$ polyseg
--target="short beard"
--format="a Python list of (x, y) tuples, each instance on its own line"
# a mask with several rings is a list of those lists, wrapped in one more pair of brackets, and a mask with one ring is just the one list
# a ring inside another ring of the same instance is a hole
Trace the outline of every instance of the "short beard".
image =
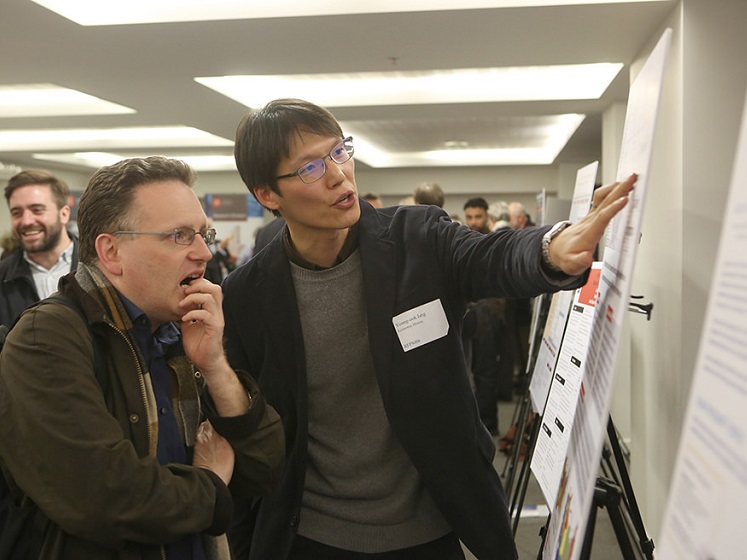
[(49, 252), (56, 248), (61, 238), (62, 232), (62, 224), (58, 222), (53, 228), (47, 230), (45, 238), (41, 244), (26, 250), (29, 254)]

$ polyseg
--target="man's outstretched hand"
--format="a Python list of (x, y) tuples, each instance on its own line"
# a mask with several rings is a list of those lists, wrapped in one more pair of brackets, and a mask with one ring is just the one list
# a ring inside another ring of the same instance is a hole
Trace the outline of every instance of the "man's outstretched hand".
[(632, 190), (637, 179), (637, 175), (633, 174), (624, 181), (614, 183), (599, 188), (594, 192), (591, 210), (584, 218), (561, 231), (551, 242), (548, 249), (550, 258), (553, 264), (569, 275), (579, 275), (586, 271), (592, 264), (595, 250), (611, 219), (625, 207), (629, 199), (629, 194)]

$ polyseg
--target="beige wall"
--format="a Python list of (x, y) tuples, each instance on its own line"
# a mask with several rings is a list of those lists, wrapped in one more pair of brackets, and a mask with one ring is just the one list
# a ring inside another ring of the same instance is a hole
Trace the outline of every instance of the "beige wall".
[[(356, 177), (360, 195), (371, 192), (381, 195), (384, 205), (395, 205), (406, 196), (411, 195), (416, 185), (424, 181), (435, 181), (441, 185), (446, 195), (445, 209), (451, 214), (463, 217), (463, 203), (473, 196), (483, 196), (489, 204), (497, 200), (516, 201), (523, 203), (532, 217), (536, 217), (535, 206), (536, 195), (544, 189), (551, 196), (563, 191), (566, 199), (571, 197), (577, 169), (591, 162), (579, 162), (578, 165), (570, 164), (527, 167), (478, 167), (456, 168), (388, 169), (373, 169), (360, 165), (357, 170)], [(248, 191), (236, 172), (204, 172), (199, 174), (195, 190), (199, 196), (208, 193), (243, 193)], [(58, 174), (75, 189), (82, 190), (90, 179), (90, 174), (72, 172), (52, 167), (47, 168)], [(251, 233), (259, 224), (254, 222), (243, 224), (232, 223), (216, 223), (219, 236), (225, 236), (235, 227), (241, 226), (242, 243), (251, 238)], [(6, 206), (0, 209), (0, 232), (11, 228)]]

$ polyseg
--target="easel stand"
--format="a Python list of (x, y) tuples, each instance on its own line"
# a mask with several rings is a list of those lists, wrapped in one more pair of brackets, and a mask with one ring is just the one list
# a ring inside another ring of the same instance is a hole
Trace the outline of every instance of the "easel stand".
[[(624, 560), (638, 560), (642, 558), (653, 560), (654, 543), (647, 535), (643, 523), (615, 428), (611, 417), (609, 417), (607, 429), (610, 449), (604, 448), (602, 456), (602, 468), (606, 476), (597, 477), (592, 503), (580, 556), (580, 560), (590, 560), (598, 510), (603, 508), (607, 510)], [(541, 542), (537, 560), (541, 560), (550, 521), (549, 515), (547, 521), (540, 531)], [(637, 536), (637, 547), (633, 545), (632, 534)]]
[(638, 538), (639, 547), (645, 558), (649, 560), (653, 559), (654, 544), (652, 539), (648, 538), (640, 511), (630, 479), (616, 429), (610, 415), (608, 421), (607, 430), (609, 445), (615, 462), (612, 462), (608, 448), (603, 450), (603, 461), (602, 465), (605, 472), (623, 492), (622, 498), (625, 506), (624, 511), (627, 515), (627, 519), (632, 526), (632, 530)]
[[(531, 474), (530, 466), (535, 446), (539, 431), (540, 422), (540, 418), (536, 418), (531, 427), (530, 436), (526, 444), (527, 448), (522, 463), (521, 471), (512, 498), (509, 511), (509, 516), (513, 518), (513, 535), (515, 536), (517, 532), (526, 493)], [(520, 453), (521, 445), (517, 445), (513, 453)], [(515, 455), (514, 466), (519, 459), (519, 455)]]
[[(530, 393), (529, 389), (542, 338), (542, 329), (536, 329), (534, 342), (531, 346), (533, 350), (528, 357), (526, 370), (523, 376), (525, 380), (522, 384), (523, 392), (520, 403), (516, 408), (512, 424), (515, 428), (511, 457), (505, 463), (502, 476), (506, 477), (505, 491), (512, 496), (509, 509), (509, 515), (513, 520), (513, 534), (516, 535), (527, 489), (531, 476), (530, 466), (541, 423), (540, 415), (533, 414)], [(536, 304), (540, 306), (539, 323), (544, 325), (551, 301), (544, 295)], [(522, 467), (514, 489), (514, 478), (520, 461)], [(526, 445), (523, 460), (521, 454), (523, 446)]]
[[(624, 560), (637, 560), (642, 557), (648, 560), (653, 560), (654, 543), (647, 535), (628, 473), (616, 430), (611, 417), (609, 417), (607, 428), (609, 447), (603, 450), (602, 459), (602, 469), (606, 475), (597, 478), (591, 511), (589, 517), (580, 558), (584, 560), (590, 560), (592, 544), (598, 509), (606, 507)], [(634, 549), (634, 534), (637, 538), (637, 545)]]
[(606, 508), (609, 514), (616, 537), (624, 560), (637, 560), (630, 541), (623, 517), (621, 503), (623, 498), (621, 489), (611, 481), (603, 477), (598, 477), (596, 483), (593, 499), (580, 558), (584, 560), (590, 560), (597, 513), (598, 509)]

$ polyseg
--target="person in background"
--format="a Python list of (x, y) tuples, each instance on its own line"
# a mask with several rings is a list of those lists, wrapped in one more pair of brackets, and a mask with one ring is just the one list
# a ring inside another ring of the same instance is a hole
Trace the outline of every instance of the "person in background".
[(441, 208), (443, 208), (445, 201), (445, 196), (443, 191), (439, 184), (431, 182), (424, 182), (417, 186), (413, 194), (415, 204), (420, 204), (435, 205)]
[(485, 199), (481, 197), (475, 197), (466, 201), (463, 207), (465, 214), (465, 223), (471, 230), (483, 233), (490, 233), (490, 228), (488, 210), (488, 205)]
[(67, 230), (71, 214), (68, 202), (70, 192), (67, 183), (45, 170), (24, 170), (10, 178), (4, 192), (10, 212), (12, 228), (18, 247), (0, 262), (0, 324), (10, 327), (24, 309), (35, 302), (48, 296), (56, 290), (59, 279), (77, 266), (78, 255), (77, 240)]
[(355, 173), (354, 142), (328, 110), (303, 100), (279, 99), (248, 113), (238, 126), (235, 145), (236, 166), (248, 189), (264, 207), (285, 218), (286, 228), (246, 265), (230, 274), (224, 282), (225, 343), (229, 364), (252, 372), (284, 422), (288, 460), (279, 487), (250, 506), (229, 534), (238, 560), (317, 560), (321, 559), (432, 560), (464, 559), (460, 540), (481, 560), (517, 558), (502, 483), (492, 464), (495, 448), (493, 439), (481, 423), (466, 370), (461, 342), (462, 319), (468, 302), (487, 297), (522, 297), (584, 285), (592, 260), (591, 255), (609, 220), (625, 205), (635, 177), (597, 192), (596, 209), (577, 224), (485, 235), (451, 221), (445, 211), (433, 205), (394, 206), (377, 209), (359, 198)]
[(26, 311), (10, 332), (0, 357), (0, 462), (13, 487), (25, 494), (49, 519), (47, 524), (35, 525), (27, 544), (39, 543), (48, 550), (44, 558), (99, 560), (118, 558), (183, 560), (230, 559), (225, 534), (231, 519), (234, 500), (249, 500), (270, 490), (279, 479), (284, 457), (283, 429), (279, 418), (250, 374), (230, 368), (223, 350), (223, 317), (221, 288), (203, 278), (215, 235), (192, 188), (195, 174), (185, 162), (159, 157), (126, 159), (93, 174), (79, 205), (80, 265), (60, 280), (60, 294), (69, 304), (53, 297)]
[(509, 216), (509, 224), (512, 229), (517, 230), (525, 229), (529, 223), (529, 216), (525, 209), (523, 204), (519, 202), (512, 202), (508, 204)]
[(20, 246), (20, 242), (13, 232), (14, 231), (7, 231), (0, 236), (0, 249), (2, 250), (2, 254), (0, 254), (0, 260), (4, 259), (11, 256), (15, 250)]
[(510, 216), (508, 208), (508, 204), (504, 201), (498, 201), (489, 205), (488, 210), (491, 231), (499, 231), (505, 229), (510, 229)]
[[(233, 234), (231, 233), (222, 239), (216, 239), (214, 243), (209, 246), (209, 248), (214, 257), (207, 262), (205, 274), (205, 278), (211, 282), (220, 285), (225, 276), (236, 267), (236, 263), (237, 259), (230, 253), (229, 246), (233, 239)], [(213, 227), (212, 221), (208, 218), (208, 223), (209, 227)]]
[[(515, 369), (518, 374), (517, 381), (521, 383), (516, 389), (517, 394), (522, 394), (527, 390), (526, 383), (527, 379), (525, 375), (529, 356), (529, 335), (531, 323), (532, 307), (532, 298), (519, 298), (509, 302), (508, 311), (513, 329), (513, 336), (517, 347)], [(509, 222), (512, 229), (517, 230), (523, 230), (534, 226), (523, 204), (519, 202), (512, 202), (508, 204), (509, 212)]]
[(381, 208), (382, 204), (381, 200), (379, 196), (373, 193), (367, 193), (362, 197), (367, 201), (375, 208)]
[(285, 221), (282, 217), (278, 216), (260, 228), (256, 231), (253, 256), (263, 249), (285, 226)]

